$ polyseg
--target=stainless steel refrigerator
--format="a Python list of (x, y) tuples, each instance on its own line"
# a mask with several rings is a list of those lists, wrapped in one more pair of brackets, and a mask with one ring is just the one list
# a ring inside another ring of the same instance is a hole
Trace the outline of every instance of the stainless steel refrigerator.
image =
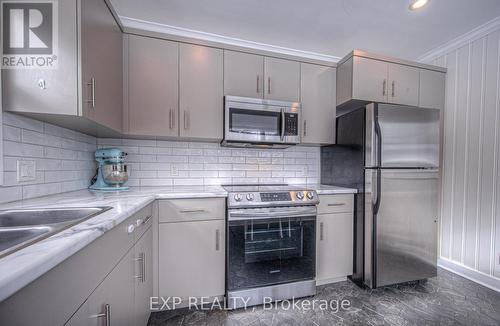
[(374, 288), (394, 284), (425, 279), (436, 276), (437, 252), (437, 231), (440, 142), (440, 110), (373, 103), (337, 118), (337, 145), (322, 147), (322, 164), (321, 179), (322, 183), (356, 187), (359, 192), (356, 199), (356, 209), (354, 223), (354, 261), (352, 281)]

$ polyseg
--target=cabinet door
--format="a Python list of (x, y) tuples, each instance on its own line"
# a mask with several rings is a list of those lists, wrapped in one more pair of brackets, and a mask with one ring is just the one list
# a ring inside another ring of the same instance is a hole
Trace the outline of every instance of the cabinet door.
[(225, 289), (225, 220), (214, 220), (212, 221), (203, 221), (172, 223), (160, 223), (159, 228), (159, 296), (177, 296), (185, 299), (189, 297), (207, 297), (224, 295)]
[(298, 62), (288, 60), (266, 57), (264, 61), (264, 98), (268, 99), (285, 101), (298, 102), (300, 97), (300, 63)]
[(129, 120), (128, 133), (142, 135), (167, 136), (178, 136), (178, 43), (140, 36), (129, 35), (128, 54), (129, 69), (128, 74), (128, 108)]
[(111, 12), (103, 0), (86, 0), (81, 2), (81, 55), (82, 83), (82, 107), (83, 115), (98, 123), (118, 131), (122, 131), (123, 93), (123, 44), (122, 33)]
[(352, 97), (354, 99), (377, 102), (387, 102), (388, 86), (388, 64), (385, 62), (354, 56), (353, 63), (353, 75), (352, 80), (353, 84)]
[(181, 122), (180, 135), (183, 137), (188, 137), (219, 140), (222, 139), (223, 123), (223, 50), (208, 47), (186, 44), (180, 44), (180, 65), (179, 69), (180, 73), (179, 79), (180, 89), (180, 106)]
[(262, 56), (232, 51), (224, 50), (224, 95), (238, 96), (259, 98), (263, 98), (264, 63), (264, 59)]
[(115, 325), (132, 326), (136, 323), (133, 315), (134, 281), (134, 251), (132, 248), (91, 295), (77, 313), (73, 316), (68, 325), (83, 325), (81, 321), (87, 318), (88, 321), (86, 325), (104, 326), (109, 324), (106, 324), (106, 305), (109, 305), (109, 309), (110, 325)]
[[(78, 103), (77, 38), (77, 1), (58, 1), (58, 40), (57, 69), (3, 69), (2, 74), (2, 105), (4, 111), (25, 112), (71, 115), (75, 116), (79, 114)], [(44, 87), (39, 87), (39, 81), (45, 83)]]
[(152, 227), (150, 227), (135, 245), (135, 285), (134, 305), (135, 325), (139, 326), (143, 326), (147, 325), (150, 314), (150, 298), (153, 294), (153, 273), (152, 269), (153, 265), (152, 261), (153, 249), (153, 234)]
[(334, 144), (335, 130), (336, 108), (335, 102), (336, 84), (336, 72), (335, 68), (317, 65), (301, 63), (301, 80), (302, 128), (302, 143), (327, 144)]
[(422, 69), (420, 69), (419, 98), (419, 107), (428, 108), (440, 109), (444, 108), (445, 86), (445, 74), (440, 72)]
[(342, 278), (352, 274), (353, 262), (353, 213), (340, 213), (338, 214), (330, 214), (318, 215), (317, 224), (317, 246), (316, 279), (319, 281), (332, 280)]
[(418, 106), (419, 94), (419, 70), (418, 68), (395, 64), (389, 64), (388, 75), (389, 86), (388, 101), (389, 103)]

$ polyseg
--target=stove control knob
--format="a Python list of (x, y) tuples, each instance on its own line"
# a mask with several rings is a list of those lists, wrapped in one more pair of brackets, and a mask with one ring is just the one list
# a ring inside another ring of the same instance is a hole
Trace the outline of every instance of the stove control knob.
[(307, 197), (310, 201), (311, 200), (314, 198), (314, 193), (312, 191), (308, 191), (310, 192), (307, 192)]
[(253, 193), (249, 193), (246, 195), (246, 199), (249, 201), (253, 201), (254, 199), (254, 195)]
[(305, 197), (304, 196), (303, 192), (297, 192), (296, 194), (296, 198), (300, 200), (301, 200)]
[(238, 193), (234, 195), (234, 200), (238, 202), (242, 200), (243, 197), (242, 194)]

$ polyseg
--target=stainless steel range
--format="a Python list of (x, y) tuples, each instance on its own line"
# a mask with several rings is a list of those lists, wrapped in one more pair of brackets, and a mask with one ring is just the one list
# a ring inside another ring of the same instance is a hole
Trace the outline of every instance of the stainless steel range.
[(305, 188), (282, 185), (276, 186), (239, 186), (225, 186), (228, 192), (227, 255), (227, 306), (232, 309), (261, 304), (268, 302), (310, 296), (316, 294), (315, 271), (315, 254), (316, 206), (319, 202), (316, 191)]

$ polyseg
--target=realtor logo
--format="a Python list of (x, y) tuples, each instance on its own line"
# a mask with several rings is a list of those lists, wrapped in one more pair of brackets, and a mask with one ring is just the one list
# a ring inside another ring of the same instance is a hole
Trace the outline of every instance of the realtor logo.
[(33, 0), (28, 2), (23, 1), (1, 0), (1, 15), (2, 19), (1, 30), (2, 40), (1, 44), (2, 48), (2, 69), (51, 69), (56, 68), (57, 60), (57, 0), (49, 0), (41, 1)]

